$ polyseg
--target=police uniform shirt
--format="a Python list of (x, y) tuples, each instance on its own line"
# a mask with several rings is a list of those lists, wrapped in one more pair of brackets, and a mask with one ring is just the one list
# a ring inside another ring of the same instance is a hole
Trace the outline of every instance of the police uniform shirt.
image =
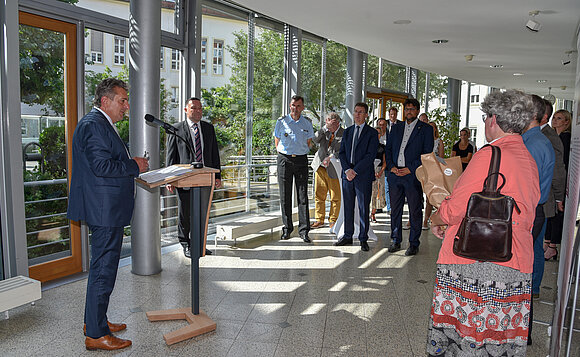
[(400, 167), (404, 167), (406, 166), (404, 152), (409, 139), (411, 134), (415, 127), (418, 121), (418, 119), (416, 119), (411, 123), (410, 124), (405, 121), (405, 127), (403, 136), (400, 148), (397, 162), (397, 166)]
[(277, 120), (273, 136), (279, 139), (279, 143), (276, 148), (279, 153), (289, 155), (306, 155), (309, 151), (307, 140), (314, 138), (314, 132), (312, 123), (302, 115), (297, 122), (288, 115)]

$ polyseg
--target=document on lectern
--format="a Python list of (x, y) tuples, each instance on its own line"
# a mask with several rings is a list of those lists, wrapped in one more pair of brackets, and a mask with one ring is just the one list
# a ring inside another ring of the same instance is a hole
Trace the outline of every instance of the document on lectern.
[(140, 179), (150, 184), (163, 181), (170, 177), (177, 177), (190, 172), (193, 170), (188, 166), (184, 167), (184, 166), (173, 165), (171, 166), (155, 170), (144, 173), (139, 176)]

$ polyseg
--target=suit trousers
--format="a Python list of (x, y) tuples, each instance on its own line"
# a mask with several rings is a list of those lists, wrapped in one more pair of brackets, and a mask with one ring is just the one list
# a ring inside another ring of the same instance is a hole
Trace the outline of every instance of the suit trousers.
[(295, 157), (278, 153), (277, 161), (277, 172), (280, 195), (280, 200), (283, 226), (283, 232), (289, 233), (293, 232), (292, 212), (292, 183), (295, 182), (298, 197), (299, 233), (302, 236), (307, 235), (310, 229), (309, 207), (307, 190), (308, 182), (308, 160), (307, 155), (300, 155)]
[[(188, 248), (190, 247), (190, 222), (191, 218), (190, 209), (190, 204), (191, 190), (189, 189), (177, 188), (179, 218), (178, 225), (178, 238), (181, 245)], [(209, 202), (209, 196), (211, 192), (211, 187), (201, 187), (201, 197), (202, 207), (201, 212), (203, 225), (207, 219), (206, 212), (207, 202)], [(202, 240), (200, 246), (201, 249), (200, 256), (201, 257), (205, 251), (204, 240), (205, 242), (205, 233), (200, 236)]]
[(336, 222), (339, 214), (341, 202), (341, 192), (340, 183), (338, 178), (330, 178), (326, 168), (322, 166), (320, 166), (315, 173), (315, 209), (316, 221), (324, 223), (325, 219), (325, 202), (329, 191), (330, 193), (330, 197), (329, 222)]
[(121, 250), (123, 235), (123, 227), (108, 227), (89, 225), (89, 228), (92, 233), (90, 241), (91, 247), (91, 255), (89, 275), (87, 284), (87, 288), (84, 321), (86, 325), (86, 336), (93, 338), (98, 338), (111, 334), (107, 322), (107, 312), (109, 303), (109, 299), (115, 284)]
[(352, 182), (343, 177), (342, 184), (344, 212), (344, 238), (349, 239), (353, 239), (354, 229), (354, 208), (355, 198), (358, 202), (359, 214), (360, 219), (359, 224), (359, 241), (364, 242), (368, 241), (369, 221), (369, 209), (372, 191), (372, 182), (367, 180), (362, 180), (357, 176)]
[(420, 243), (419, 239), (422, 231), (421, 229), (423, 216), (422, 212), (423, 196), (421, 185), (413, 173), (405, 176), (398, 176), (391, 172), (387, 174), (391, 206), (391, 238), (393, 242), (401, 244), (402, 238), (402, 218), (404, 202), (406, 196), (409, 210), (410, 225), (409, 242), (410, 246), (418, 247)]

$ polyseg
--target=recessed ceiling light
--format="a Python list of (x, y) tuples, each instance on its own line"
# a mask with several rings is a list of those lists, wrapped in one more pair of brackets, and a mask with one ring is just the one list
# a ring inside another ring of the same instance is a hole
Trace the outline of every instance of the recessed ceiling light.
[(495, 65), (491, 65), (488, 67), (496, 69), (503, 68), (503, 65), (501, 64), (493, 64)]
[(411, 20), (397, 20), (392, 23), (399, 25), (403, 25), (410, 24), (411, 22)]
[(439, 39), (431, 41), (436, 44), (442, 44), (450, 42), (448, 41), (450, 40), (442, 39)]
[(513, 76), (524, 76), (524, 73), (513, 73)]
[(548, 81), (546, 80), (537, 80), (538, 83), (545, 83)]

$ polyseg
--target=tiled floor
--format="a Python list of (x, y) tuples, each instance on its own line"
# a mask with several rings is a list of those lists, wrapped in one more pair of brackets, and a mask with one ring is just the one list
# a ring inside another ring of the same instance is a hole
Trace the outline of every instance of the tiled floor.
[[(315, 244), (307, 245), (298, 238), (278, 241), (278, 233), (236, 248), (219, 244), (213, 255), (201, 259), (201, 307), (217, 324), (216, 331), (170, 346), (165, 345), (162, 335), (185, 325), (185, 321), (148, 322), (146, 311), (190, 306), (190, 261), (184, 258), (180, 249), (162, 256), (162, 273), (152, 276), (138, 276), (131, 273), (130, 265), (120, 268), (109, 311), (109, 320), (126, 322), (129, 328), (117, 335), (133, 340), (133, 346), (117, 354), (135, 356), (276, 356), (424, 356), (428, 320), (434, 276), (436, 256), (441, 242), (428, 231), (422, 233), (419, 255), (412, 257), (404, 257), (404, 249), (394, 254), (388, 252), (386, 217), (384, 213), (373, 226), (379, 237), (379, 242), (371, 242), (371, 252), (362, 252), (357, 244), (347, 247), (333, 247), (327, 227), (310, 232)], [(113, 354), (114, 353), (85, 351), (82, 327), (86, 278), (82, 280), (44, 291), (42, 299), (38, 303), (11, 310), (9, 320), (0, 320), (0, 356), (67, 356)], [(548, 352), (547, 323), (551, 322), (556, 276), (557, 262), (551, 261), (546, 263), (546, 274), (540, 299), (535, 306), (534, 345), (528, 349), (528, 356), (546, 356)]]

